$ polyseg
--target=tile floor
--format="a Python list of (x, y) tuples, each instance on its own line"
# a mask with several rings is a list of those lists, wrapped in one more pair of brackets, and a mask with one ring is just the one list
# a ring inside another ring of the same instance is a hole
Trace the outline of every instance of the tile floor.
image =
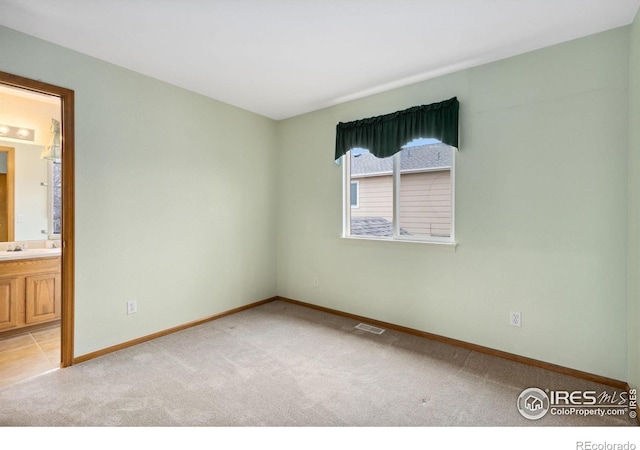
[(5, 387), (52, 370), (58, 369), (60, 365), (60, 326), (58, 325), (35, 331), (0, 339), (0, 389)]

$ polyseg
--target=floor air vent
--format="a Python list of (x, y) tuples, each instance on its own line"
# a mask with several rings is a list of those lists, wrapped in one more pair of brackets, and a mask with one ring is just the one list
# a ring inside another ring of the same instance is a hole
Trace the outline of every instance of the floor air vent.
[(359, 323), (355, 328), (376, 334), (381, 334), (385, 331), (384, 329), (369, 325), (363, 323)]

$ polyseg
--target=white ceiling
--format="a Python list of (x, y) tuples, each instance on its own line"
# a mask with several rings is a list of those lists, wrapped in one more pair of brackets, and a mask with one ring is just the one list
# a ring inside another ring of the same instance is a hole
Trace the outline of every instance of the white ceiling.
[(0, 24), (185, 88), (274, 119), (282, 119), (368, 95), (631, 23), (640, 5), (640, 0), (108, 0), (0, 0)]

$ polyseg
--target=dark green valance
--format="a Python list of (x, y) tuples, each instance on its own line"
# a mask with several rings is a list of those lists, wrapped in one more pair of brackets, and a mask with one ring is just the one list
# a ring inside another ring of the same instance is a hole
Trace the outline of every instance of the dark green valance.
[(368, 150), (378, 158), (388, 157), (400, 151), (402, 146), (417, 138), (435, 138), (448, 145), (458, 148), (458, 121), (459, 103), (456, 97), (445, 101), (428, 105), (416, 106), (405, 110), (370, 118), (345, 123), (341, 122), (337, 125), (335, 158), (336, 160), (353, 148), (363, 148)]

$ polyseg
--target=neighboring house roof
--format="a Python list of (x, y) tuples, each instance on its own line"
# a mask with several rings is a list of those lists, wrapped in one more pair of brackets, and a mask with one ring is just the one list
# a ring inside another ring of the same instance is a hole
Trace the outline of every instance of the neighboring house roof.
[[(392, 223), (385, 219), (380, 217), (351, 217), (351, 235), (358, 236), (377, 236), (382, 237), (386, 236), (389, 237), (393, 236)], [(399, 233), (402, 235), (411, 235), (407, 231), (401, 228)]]
[[(443, 169), (449, 169), (451, 166), (451, 147), (445, 144), (440, 143), (434, 144), (406, 147), (401, 153), (401, 172), (408, 171)], [(367, 152), (368, 153), (354, 154), (351, 158), (351, 175), (353, 176), (373, 174), (392, 173), (392, 157), (380, 159)]]

